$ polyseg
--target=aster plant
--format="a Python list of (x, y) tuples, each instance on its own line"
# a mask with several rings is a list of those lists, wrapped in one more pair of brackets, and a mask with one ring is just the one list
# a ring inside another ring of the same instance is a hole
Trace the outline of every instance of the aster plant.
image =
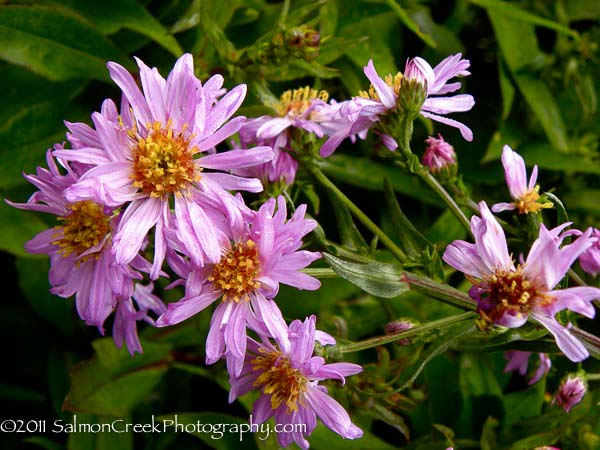
[[(580, 198), (594, 194), (576, 174), (581, 165), (565, 155), (574, 150), (584, 153), (593, 137), (577, 128), (564, 137), (557, 109), (547, 97), (543, 106), (530, 104), (545, 93), (530, 70), (555, 61), (552, 57), (516, 64), (512, 55), (540, 54), (542, 46), (522, 52), (500, 40), (500, 94), (479, 85), (485, 65), (474, 48), (443, 41), (464, 11), (457, 9), (442, 27), (424, 26), (432, 19), (422, 8), (393, 1), (357, 3), (344, 12), (335, 1), (218, 6), (209, 1), (173, 5), (162, 14), (180, 18), (166, 27), (117, 25), (146, 35), (174, 56), (141, 49), (129, 60), (118, 53), (104, 56), (92, 76), (109, 87), (85, 99), (101, 107), (87, 119), (78, 107), (63, 124), (42, 165), (23, 174), (34, 193), (8, 190), (6, 211), (25, 210), (31, 220), (24, 252), (49, 259), (49, 293), (74, 301), (48, 306), (39, 292), (33, 309), (52, 319), (55, 308), (68, 312), (59, 323), (66, 329), (76, 322), (70, 312), (98, 331), (72, 325), (65, 362), (91, 355), (87, 337), (92, 336), (94, 357), (73, 367), (63, 409), (103, 426), (107, 420), (160, 423), (162, 439), (115, 440), (114, 448), (163, 450), (187, 446), (185, 432), (216, 448), (405, 448), (417, 450), (460, 448), (593, 448), (599, 442), (596, 383), (600, 378), (600, 341), (596, 334), (600, 236), (591, 212), (596, 206)], [(586, 38), (566, 25), (573, 8), (565, 6), (559, 23), (516, 9), (524, 34), (522, 47), (536, 39), (532, 23), (560, 34), (556, 46), (568, 52), (567, 36), (578, 44), (569, 51), (594, 51)], [(407, 27), (431, 50), (411, 55), (410, 40), (386, 49), (377, 28), (391, 29), (388, 19)], [(19, 249), (17, 267), (22, 291), (47, 287), (45, 279), (30, 275)], [(55, 401), (63, 383), (53, 347), (45, 368)], [(484, 2), (495, 30), (518, 32), (496, 16), (506, 10), (492, 2)], [(74, 432), (67, 439), (67, 448), (103, 447), (103, 438), (90, 443)], [(60, 69), (75, 79), (87, 69), (73, 58)], [(52, 448), (64, 446), (43, 434), (27, 442)], [(30, 6), (0, 6), (0, 31), (5, 10), (22, 15)], [(366, 12), (375, 25), (355, 24), (352, 11)], [(47, 23), (32, 35), (52, 40), (54, 27)], [(99, 37), (68, 45), (83, 53), (91, 41), (107, 43)], [(498, 116), (507, 121), (493, 135), (486, 127)], [(106, 19), (79, 23), (80, 27), (108, 28)], [(374, 33), (372, 40), (353, 37), (354, 27)], [(79, 22), (91, 10), (84, 8), (63, 20)], [(6, 121), (9, 127), (30, 115), (17, 113)], [(550, 142), (528, 142), (535, 133), (544, 133)], [(580, 80), (579, 97), (594, 85)], [(47, 259), (26, 260), (39, 269)], [(543, 71), (549, 84), (558, 71)], [(599, 173), (592, 156), (588, 174)], [(15, 60), (29, 52), (5, 53)], [(75, 88), (75, 96), (96, 86)], [(10, 29), (29, 21), (14, 19)], [(482, 110), (500, 104), (502, 112)], [(528, 127), (515, 126), (515, 116)]]

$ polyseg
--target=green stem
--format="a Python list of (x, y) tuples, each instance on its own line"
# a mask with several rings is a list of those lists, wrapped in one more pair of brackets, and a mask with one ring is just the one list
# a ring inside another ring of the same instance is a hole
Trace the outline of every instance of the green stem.
[(477, 308), (477, 304), (465, 293), (453, 287), (436, 281), (429, 278), (414, 274), (415, 273), (404, 272), (402, 280), (409, 284), (414, 290), (425, 294), (442, 301), (442, 302), (464, 309), (475, 311)]
[(413, 132), (413, 120), (406, 115), (400, 122), (399, 128), (401, 133), (399, 145), (401, 152), (405, 159), (410, 171), (416, 174), (442, 199), (459, 221), (460, 223), (467, 231), (472, 236), (469, 220), (454, 199), (438, 181), (419, 161), (410, 148), (410, 142)]
[(418, 176), (443, 200), (459, 221), (464, 228), (472, 235), (472, 233), (469, 220), (451, 196), (438, 181), (429, 171), (419, 171)]
[(422, 325), (410, 329), (396, 334), (381, 336), (367, 339), (363, 341), (347, 344), (339, 346), (339, 352), (344, 353), (355, 352), (375, 347), (404, 339), (411, 338), (427, 333), (431, 331), (436, 331), (442, 329), (459, 322), (477, 317), (473, 312), (467, 312), (461, 314), (448, 317)]
[(575, 283), (579, 286), (587, 286), (587, 285), (584, 280), (579, 277), (579, 276), (573, 269), (569, 269), (568, 274)]
[(596, 374), (588, 373), (586, 375), (587, 380), (590, 381), (600, 381), (600, 373), (594, 373)]
[(301, 270), (301, 272), (318, 279), (323, 279), (338, 278), (338, 275), (330, 268), (306, 268)]
[(402, 263), (407, 260), (407, 256), (389, 237), (386, 233), (382, 230), (365, 214), (342, 192), (338, 189), (336, 185), (327, 178), (318, 168), (308, 164), (306, 167), (316, 179), (321, 184), (335, 194), (337, 198), (345, 204), (354, 216), (382, 242), (396, 257)]

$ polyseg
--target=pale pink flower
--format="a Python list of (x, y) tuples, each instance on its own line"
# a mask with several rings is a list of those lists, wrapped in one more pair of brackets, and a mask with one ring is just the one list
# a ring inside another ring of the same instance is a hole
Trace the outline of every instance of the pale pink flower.
[(563, 289), (554, 289), (567, 272), (572, 263), (595, 242), (590, 228), (571, 244), (561, 246), (562, 242), (570, 233), (562, 233), (568, 223), (549, 230), (542, 224), (539, 231), (539, 237), (532, 245), (526, 260), (515, 266), (509, 253), (503, 229), (494, 217), (485, 202), (480, 202), (481, 218), (474, 215), (471, 219), (471, 229), (475, 238), (474, 244), (463, 241), (455, 241), (448, 246), (443, 256), (445, 262), (456, 269), (464, 272), (474, 285), (468, 293), (478, 303), (478, 311), (484, 321), (512, 328), (521, 327), (530, 317), (545, 327), (554, 337), (559, 348), (571, 360), (577, 362), (589, 357), (588, 350), (569, 331), (569, 327), (562, 326), (554, 317), (557, 312), (567, 309), (591, 318), (596, 315), (592, 300), (600, 298), (600, 289), (586, 286)]

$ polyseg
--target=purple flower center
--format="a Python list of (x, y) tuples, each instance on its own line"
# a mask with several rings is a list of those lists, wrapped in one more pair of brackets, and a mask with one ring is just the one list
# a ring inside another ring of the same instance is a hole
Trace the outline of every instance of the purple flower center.
[(174, 193), (179, 196), (185, 191), (190, 183), (200, 179), (199, 173), (201, 169), (194, 164), (194, 154), (198, 152), (197, 147), (190, 148), (188, 139), (184, 137), (182, 133), (174, 133), (169, 124), (164, 129), (160, 123), (155, 122), (145, 138), (137, 137), (137, 144), (133, 150), (133, 185), (138, 188), (145, 194), (152, 197), (161, 197), (167, 194)]
[(307, 379), (298, 369), (291, 367), (290, 361), (288, 356), (276, 351), (267, 352), (264, 348), (258, 349), (262, 354), (251, 361), (254, 371), (260, 371), (260, 374), (254, 383), (254, 387), (259, 387), (264, 394), (271, 395), (271, 406), (273, 410), (277, 409), (281, 404), (285, 404), (287, 408), (287, 413), (290, 414), (298, 409), (298, 403), (306, 390)]
[[(59, 252), (61, 253), (62, 257), (67, 257), (72, 254), (79, 255), (102, 242), (111, 231), (109, 222), (110, 217), (104, 214), (104, 207), (92, 201), (87, 200), (71, 204), (69, 207), (71, 211), (70, 214), (64, 217), (58, 217), (58, 221), (63, 223), (55, 227), (58, 231), (53, 237), (57, 238), (52, 243), (60, 248)], [(79, 260), (82, 262), (95, 255), (87, 255)]]
[(215, 265), (212, 273), (208, 280), (214, 283), (223, 293), (223, 301), (231, 299), (237, 303), (241, 300), (249, 300), (249, 293), (260, 287), (260, 282), (256, 280), (260, 273), (260, 264), (258, 256), (258, 252), (254, 241), (249, 239), (244, 243), (237, 243), (233, 245), (231, 250), (221, 258), (218, 264)]
[(287, 116), (293, 118), (299, 117), (309, 109), (313, 101), (318, 99), (326, 102), (330, 96), (325, 90), (318, 91), (307, 86), (302, 88), (286, 91), (281, 95), (280, 100), (276, 107), (276, 111), (280, 117), (285, 117)]
[(470, 295), (479, 302), (478, 312), (487, 323), (495, 323), (507, 312), (514, 315), (521, 314), (529, 314), (533, 306), (541, 306), (552, 303), (553, 298), (547, 294), (546, 290), (531, 280), (527, 279), (523, 272), (523, 266), (519, 265), (516, 270), (499, 270), (479, 283), (470, 291)]

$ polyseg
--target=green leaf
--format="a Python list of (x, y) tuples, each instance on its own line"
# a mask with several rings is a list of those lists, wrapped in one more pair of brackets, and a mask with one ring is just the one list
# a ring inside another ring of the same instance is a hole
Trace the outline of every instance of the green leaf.
[(514, 392), (503, 396), (502, 400), (504, 404), (504, 410), (511, 412), (506, 416), (504, 426), (508, 427), (525, 419), (537, 416), (541, 414), (543, 405), (546, 386), (546, 377), (536, 383), (531, 387), (522, 391)]
[(40, 403), (46, 400), (45, 396), (41, 393), (24, 387), (0, 383), (0, 398), (4, 400), (12, 401), (27, 402)]
[[(75, 432), (69, 433), (67, 444), (67, 450), (74, 450), (89, 449), (98, 450), (133, 450), (133, 440), (134, 434), (130, 432), (128, 433), (120, 432), (104, 431), (99, 433), (87, 432)], [(104, 424), (107, 429), (114, 423), (114, 419), (100, 417), (93, 414), (78, 414), (72, 418), (71, 424), (76, 419), (78, 426), (83, 424), (91, 426), (100, 427)], [(121, 423), (117, 423), (113, 425), (118, 429), (125, 426)], [(67, 429), (69, 421), (60, 424)]]
[(55, 1), (51, 0), (43, 2), (49, 4), (68, 8), (87, 19), (104, 35), (112, 34), (122, 29), (127, 29), (135, 31), (152, 39), (177, 57), (184, 52), (177, 41), (155, 17), (151, 15), (145, 7), (138, 0), (106, 0), (95, 2), (91, 2), (87, 0), (65, 0)]
[(432, 38), (432, 37), (426, 34), (422, 31), (417, 23), (413, 21), (406, 11), (394, 0), (386, 0), (387, 4), (405, 26), (416, 35), (427, 45), (432, 48), (436, 48), (436, 42)]
[(46, 225), (33, 214), (24, 212), (10, 206), (3, 201), (0, 201), (0, 234), (2, 238), (0, 241), (0, 249), (11, 253), (18, 256), (32, 258), (41, 256), (28, 254), (24, 249), (24, 244), (40, 232), (48, 228)]
[(327, 253), (323, 253), (323, 257), (338, 275), (367, 292), (378, 297), (389, 298), (395, 297), (409, 289), (408, 285), (401, 280), (402, 271), (394, 265), (375, 261), (364, 263), (353, 262), (341, 259)]
[(387, 178), (396, 192), (416, 198), (425, 203), (437, 206), (441, 205), (441, 201), (416, 177), (410, 175), (398, 168), (390, 165), (384, 165), (364, 157), (352, 157), (340, 154), (335, 154), (321, 162), (321, 168), (327, 175), (354, 186), (369, 190), (380, 191), (383, 187), (382, 180)]
[(516, 83), (539, 122), (553, 146), (562, 151), (568, 151), (568, 145), (566, 129), (558, 106), (553, 95), (544, 81), (533, 75), (524, 73), (515, 73), (514, 76)]
[(202, 3), (200, 13), (200, 26), (209, 42), (212, 44), (219, 55), (224, 61), (230, 62), (238, 60), (239, 55), (233, 43), (228, 39), (221, 26), (211, 17), (212, 11), (210, 11), (206, 3)]
[(63, 450), (66, 448), (61, 444), (45, 437), (41, 436), (35, 436), (24, 439), (23, 442), (35, 446), (40, 447), (46, 450)]
[(600, 162), (583, 156), (574, 156), (566, 153), (562, 153), (549, 148), (547, 144), (540, 142), (529, 142), (519, 148), (519, 152), (527, 162), (535, 162), (540, 168), (564, 172), (568, 174), (577, 173), (581, 173), (600, 174)]
[(477, 331), (472, 321), (464, 321), (453, 326), (439, 337), (433, 341), (419, 359), (417, 363), (411, 367), (407, 374), (403, 378), (403, 382), (398, 390), (400, 391), (409, 387), (416, 379), (425, 367), (429, 361), (445, 352), (452, 346), (467, 336)]
[(404, 419), (399, 415), (393, 412), (387, 408), (380, 404), (375, 403), (371, 412), (375, 417), (383, 421), (394, 428), (396, 428), (406, 439), (408, 442), (410, 439), (410, 429)]
[(429, 241), (417, 230), (409, 219), (403, 213), (397, 200), (391, 184), (387, 178), (384, 181), (384, 196), (389, 214), (396, 233), (399, 236), (403, 251), (408, 255), (414, 257), (420, 254), (423, 249), (431, 245)]
[(73, 302), (67, 299), (61, 298), (48, 292), (50, 288), (48, 278), (50, 266), (48, 259), (44, 257), (43, 259), (37, 260), (18, 258), (16, 261), (16, 268), (19, 275), (19, 286), (27, 298), (32, 307), (42, 319), (48, 321), (54, 327), (64, 335), (68, 336), (73, 333), (75, 321), (74, 309)]
[(183, 431), (198, 438), (213, 449), (220, 450), (235, 450), (241, 447), (245, 449), (257, 449), (254, 439), (265, 439), (269, 434), (267, 427), (271, 425), (267, 423), (260, 425), (251, 423), (252, 417), (248, 419), (217, 412), (192, 412), (158, 416), (156, 420), (162, 422), (165, 429), (177, 432)]
[(368, 245), (359, 231), (354, 222), (346, 205), (339, 201), (335, 195), (335, 194), (330, 191), (328, 193), (332, 207), (336, 218), (336, 222), (341, 243), (349, 249), (360, 254), (367, 255), (370, 250)]
[(502, 119), (506, 119), (509, 115), (514, 101), (515, 93), (515, 88), (511, 80), (506, 67), (505, 63), (503, 63), (502, 59), (498, 59), (498, 68), (500, 87), (501, 92), (502, 96)]
[(522, 9), (518, 6), (511, 2), (511, 3), (498, 0), (469, 0), (470, 2), (486, 9), (489, 15), (503, 15), (517, 21), (522, 21), (534, 25), (545, 27), (574, 38), (578, 38), (579, 36), (577, 32), (568, 28), (561, 24), (538, 16)]
[(503, 57), (506, 62), (521, 93), (524, 97), (550, 141), (558, 149), (565, 152), (568, 148), (566, 129), (557, 104), (553, 95), (544, 81), (537, 76), (526, 72), (533, 65), (538, 64), (544, 57), (539, 49), (534, 29), (530, 23), (513, 20), (504, 14), (497, 11), (488, 11), (489, 18), (492, 23)]
[(591, 20), (598, 19), (600, 16), (600, 3), (596, 0), (570, 0), (562, 4), (570, 21)]
[(71, 388), (63, 404), (63, 408), (71, 411), (84, 412), (91, 412), (101, 415), (120, 417), (125, 417), (155, 389), (168, 367), (170, 359), (170, 345), (142, 342), (144, 353), (131, 356), (125, 347), (117, 349), (111, 338), (107, 338), (94, 341), (93, 345), (96, 352), (94, 357), (75, 366), (71, 373)]
[(395, 445), (392, 445), (384, 441), (375, 435), (366, 430), (361, 438), (353, 440), (344, 439), (320, 423), (309, 438), (311, 448), (318, 450), (329, 450), (342, 448), (346, 450), (391, 450), (399, 448)]
[(106, 62), (110, 60), (126, 63), (130, 68), (131, 64), (123, 54), (113, 46), (111, 42), (98, 32), (93, 25), (66, 11), (38, 6), (6, 6), (0, 6), (0, 58), (25, 67), (34, 72), (51, 80), (64, 80), (76, 78), (89, 78), (102, 81), (109, 81)]

